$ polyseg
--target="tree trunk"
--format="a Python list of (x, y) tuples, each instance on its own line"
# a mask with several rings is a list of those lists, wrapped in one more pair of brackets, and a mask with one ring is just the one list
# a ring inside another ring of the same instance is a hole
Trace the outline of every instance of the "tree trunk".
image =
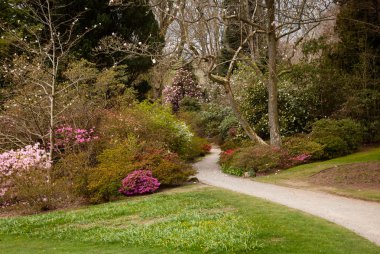
[[(49, 156), (50, 161), (53, 161), (55, 141), (54, 138), (54, 131), (55, 123), (54, 119), (55, 107), (55, 101), (54, 94), (53, 94), (50, 99), (50, 117), (49, 136)], [(54, 90), (54, 87), (51, 89)]]
[(275, 30), (275, 9), (274, 0), (266, 0), (267, 12), (268, 12), (267, 23), (267, 32), (268, 54), (268, 70), (269, 72), (267, 81), (268, 99), (268, 114), (269, 120), (270, 140), (270, 144), (275, 147), (281, 147), (281, 141), (279, 121), (278, 106), (278, 89), (277, 85), (278, 83), (276, 66), (277, 64), (277, 42)]
[(243, 128), (245, 132), (249, 137), (252, 141), (256, 142), (261, 145), (267, 145), (267, 144), (264, 140), (259, 137), (247, 121), (242, 115), (236, 102), (233, 95), (231, 88), (230, 83), (225, 83), (224, 85), (226, 94), (229, 101), (229, 103), (235, 115), (238, 119), (239, 122)]

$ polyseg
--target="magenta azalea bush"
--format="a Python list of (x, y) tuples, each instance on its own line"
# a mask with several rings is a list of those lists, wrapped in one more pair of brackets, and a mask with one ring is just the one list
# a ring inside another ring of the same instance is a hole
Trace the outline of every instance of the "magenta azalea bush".
[(87, 143), (98, 139), (99, 137), (95, 135), (95, 127), (90, 128), (92, 129), (86, 130), (88, 129), (74, 128), (72, 127), (67, 125), (63, 125), (56, 129), (55, 132), (56, 136), (55, 141), (56, 148), (60, 149), (61, 148), (67, 148), (71, 146), (76, 145)]
[(119, 190), (119, 192), (127, 196), (139, 195), (140, 194), (153, 193), (159, 188), (160, 184), (158, 180), (152, 176), (152, 172), (148, 170), (145, 170), (141, 169), (143, 170), (138, 170), (131, 172), (133, 173), (128, 174), (128, 176), (122, 180), (122, 186)]

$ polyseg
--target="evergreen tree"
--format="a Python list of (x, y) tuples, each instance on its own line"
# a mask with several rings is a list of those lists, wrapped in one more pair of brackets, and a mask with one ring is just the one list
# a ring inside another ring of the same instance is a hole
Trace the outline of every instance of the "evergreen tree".
[[(100, 39), (106, 36), (118, 36), (124, 39), (128, 43), (133, 43), (142, 42), (152, 46), (157, 44), (157, 42), (164, 42), (159, 33), (158, 24), (155, 19), (151, 9), (148, 5), (144, 5), (142, 0), (125, 1), (114, 5), (108, 0), (56, 0), (57, 4), (63, 5), (60, 11), (63, 15), (70, 13), (82, 13), (78, 21), (76, 33), (80, 34), (88, 29), (92, 29), (81, 41), (81, 43), (75, 48), (74, 52), (77, 57), (82, 57), (92, 62), (96, 62), (98, 66), (105, 67), (109, 67), (114, 64), (110, 56), (103, 54), (95, 54), (94, 49), (98, 44)], [(150, 58), (146, 57), (137, 57), (132, 59), (126, 60), (121, 64), (127, 65), (130, 72), (140, 72), (144, 71), (152, 65)]]
[(380, 5), (379, 1), (367, 0), (359, 1), (348, 0), (344, 1), (339, 1), (340, 7), (340, 11), (337, 17), (336, 30), (339, 36), (339, 41), (329, 56), (329, 61), (346, 76), (345, 82), (347, 91), (346, 96), (346, 101), (342, 106), (340, 114), (345, 117), (350, 117), (355, 119), (362, 123), (366, 130), (367, 134), (367, 141), (371, 141), (380, 140)]

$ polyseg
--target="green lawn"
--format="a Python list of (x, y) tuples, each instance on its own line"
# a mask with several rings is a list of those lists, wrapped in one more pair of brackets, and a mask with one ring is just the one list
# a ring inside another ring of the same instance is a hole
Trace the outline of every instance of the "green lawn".
[(349, 188), (338, 187), (330, 188), (326, 188), (310, 185), (307, 181), (309, 177), (323, 170), (336, 166), (353, 163), (360, 162), (380, 161), (380, 148), (376, 148), (369, 150), (330, 160), (301, 165), (293, 168), (282, 171), (276, 174), (272, 174), (267, 176), (263, 176), (255, 178), (256, 181), (271, 183), (287, 186), (315, 189), (321, 190), (345, 196), (357, 198), (374, 201), (380, 201), (380, 190), (361, 190)]
[(338, 253), (346, 254), (353, 253), (363, 254), (380, 253), (380, 248), (344, 228), (315, 217), (282, 206), (244, 195), (219, 189), (196, 185), (162, 193), (68, 211), (59, 211), (37, 215), (14, 218), (0, 218), (0, 249), (5, 253), (133, 253), (282, 253), (327, 253), (331, 254)]

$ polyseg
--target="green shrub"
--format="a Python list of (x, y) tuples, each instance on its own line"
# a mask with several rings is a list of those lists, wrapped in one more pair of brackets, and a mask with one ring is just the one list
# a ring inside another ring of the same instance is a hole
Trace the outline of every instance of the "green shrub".
[(105, 111), (103, 120), (100, 128), (101, 136), (109, 138), (109, 144), (122, 143), (129, 136), (134, 136), (139, 137), (140, 141), (144, 141), (149, 142), (153, 140), (165, 146), (169, 150), (180, 154), (185, 152), (185, 147), (191, 142), (191, 138), (194, 136), (190, 129), (184, 122), (179, 120), (172, 114), (170, 109), (158, 104), (152, 104), (147, 102), (143, 102), (133, 107), (120, 112)]
[(193, 111), (197, 112), (201, 110), (201, 105), (198, 100), (198, 99), (191, 97), (186, 97), (180, 101), (180, 107), (181, 111)]
[(203, 126), (204, 131), (207, 137), (212, 138), (219, 137), (220, 139), (220, 128), (221, 124), (224, 120), (225, 119), (229, 117), (232, 117), (233, 115), (231, 108), (227, 106), (218, 104), (208, 104), (200, 113), (200, 122), (201, 126)]
[[(151, 170), (156, 178), (164, 185), (177, 185), (186, 181), (188, 177), (194, 173), (190, 166), (184, 163), (183, 159), (191, 159), (205, 153), (203, 148), (207, 141), (203, 139), (195, 137), (185, 122), (179, 120), (172, 114), (170, 109), (158, 104), (143, 102), (119, 111), (103, 110), (102, 118), (99, 127), (99, 136), (104, 138), (100, 146), (86, 158), (83, 154), (83, 161), (88, 161), (89, 165), (81, 165), (75, 156), (71, 156), (61, 162), (61, 174), (72, 175), (78, 176), (78, 180), (73, 180), (76, 192), (89, 197), (91, 201), (96, 203), (109, 200), (119, 195), (118, 190), (121, 182), (130, 172), (140, 169)], [(72, 173), (68, 174), (65, 170)]]
[(324, 157), (331, 158), (344, 155), (352, 152), (358, 149), (363, 137), (363, 133), (360, 125), (353, 121), (349, 119), (336, 120), (328, 119), (321, 119), (313, 124), (311, 136), (314, 141), (319, 143), (324, 146)]
[(288, 158), (287, 154), (283, 150), (275, 149), (269, 146), (264, 146), (256, 145), (242, 148), (235, 150), (227, 150), (221, 154), (220, 163), (224, 169), (227, 174), (230, 170), (235, 173), (240, 174), (239, 172), (247, 172), (251, 174), (249, 175), (254, 175), (258, 172), (262, 172), (270, 170), (275, 168), (279, 168), (287, 166), (286, 162)]
[(250, 172), (248, 171), (261, 172), (266, 171), (275, 168), (279, 166), (281, 161), (280, 162), (281, 157), (279, 151), (275, 150), (268, 146), (254, 146), (252, 147), (248, 147), (240, 149), (234, 156), (231, 165), (232, 167), (241, 168), (245, 170), (243, 171)]
[(224, 143), (220, 146), (222, 150), (227, 151), (225, 150), (237, 149), (237, 148), (253, 146), (254, 144), (250, 139), (246, 139), (239, 137), (236, 137), (232, 138), (228, 138), (228, 139), (224, 141)]
[(136, 135), (137, 134), (141, 134), (138, 136), (147, 141), (155, 140), (156, 141), (160, 141), (168, 146), (171, 151), (180, 154), (184, 153), (187, 146), (191, 141), (191, 139), (194, 135), (190, 130), (186, 123), (179, 120), (172, 114), (170, 109), (157, 104), (150, 104), (145, 102), (139, 104), (133, 113), (135, 114), (137, 119), (142, 118), (140, 117), (144, 116), (148, 119), (141, 127), (141, 132), (137, 131)]
[(88, 181), (88, 186), (87, 186), (91, 201), (95, 203), (109, 200), (113, 197), (119, 195), (118, 190), (119, 189), (121, 180), (126, 177), (129, 173), (138, 168), (134, 167), (132, 163), (133, 162), (138, 150), (138, 145), (136, 140), (129, 140), (131, 141), (116, 145), (112, 148), (105, 149), (98, 157), (99, 162), (99, 166), (89, 170)]
[(189, 160), (191, 161), (200, 156), (203, 156), (207, 154), (208, 152), (205, 148), (209, 143), (206, 139), (195, 136), (191, 139), (191, 141), (188, 145), (184, 150), (185, 150), (182, 156), (184, 159)]
[(168, 152), (167, 150), (154, 148), (151, 144), (146, 144), (141, 150), (135, 159), (133, 166), (137, 168), (143, 168), (152, 171), (154, 177), (157, 178), (162, 185), (178, 185), (183, 183), (187, 181), (188, 177), (194, 174), (196, 172), (177, 155), (179, 154)]
[[(221, 140), (225, 140), (228, 138), (233, 138), (237, 133), (237, 129), (239, 128), (239, 124), (237, 118), (233, 115), (228, 115), (228, 116), (224, 118), (219, 127), (219, 133)], [(234, 132), (230, 130), (235, 129), (235, 132)]]
[(89, 172), (91, 165), (91, 161), (92, 157), (90, 153), (86, 151), (82, 151), (84, 152), (68, 154), (57, 162), (54, 166), (53, 171), (53, 177), (58, 178), (65, 177), (71, 184), (71, 192), (77, 196), (88, 197), (88, 188), (87, 190), (88, 182), (88, 178)]
[(283, 144), (283, 148), (287, 150), (288, 151), (290, 156), (295, 156), (299, 155), (304, 154), (310, 155), (312, 160), (317, 160), (322, 158), (324, 154), (323, 146), (320, 144), (316, 142), (311, 140), (310, 137), (306, 136), (292, 136), (294, 137), (289, 137), (284, 140)]
[(196, 172), (175, 153), (172, 153), (163, 147), (158, 143), (138, 143), (138, 140), (132, 138), (126, 142), (104, 150), (98, 157), (99, 165), (95, 168), (89, 169), (88, 184), (88, 189), (91, 201), (96, 203), (100, 202), (107, 201), (119, 195), (118, 190), (120, 187), (120, 182), (131, 172), (140, 169), (149, 170), (153, 173), (153, 177), (157, 178), (162, 185), (179, 185), (187, 181), (188, 178)]
[(241, 141), (240, 139), (230, 138), (226, 140), (224, 141), (226, 142), (222, 142), (224, 143), (220, 145), (220, 148), (224, 151), (233, 149), (232, 150), (239, 148), (240, 146), (241, 148)]
[(157, 178), (162, 185), (167, 186), (173, 186), (180, 185), (187, 181), (189, 177), (195, 174), (195, 172), (190, 165), (176, 161), (169, 160), (163, 159), (158, 166), (152, 169), (153, 175), (153, 176)]
[(20, 174), (14, 174), (14, 184), (12, 187), (12, 191), (10, 195), (17, 199), (12, 201), (12, 203), (18, 204), (18, 207), (25, 211), (32, 212), (32, 213), (56, 209), (59, 208), (63, 208), (71, 204), (76, 202), (77, 199), (72, 196), (70, 190), (70, 182), (68, 182), (66, 178), (53, 179), (47, 180), (47, 173), (46, 169), (32, 169), (34, 170), (25, 171)]
[(316, 139), (319, 143), (323, 144), (324, 150), (324, 152), (323, 157), (329, 159), (345, 155), (350, 153), (349, 149), (348, 148), (348, 144), (341, 138), (337, 136), (329, 135), (327, 136), (321, 137), (317, 139)]
[(201, 115), (199, 112), (189, 111), (181, 111), (177, 113), (177, 117), (187, 124), (190, 128), (192, 132), (193, 132), (198, 136), (203, 137), (207, 137), (204, 126), (202, 122)]
[[(281, 129), (281, 133), (284, 135), (292, 135), (296, 133), (307, 131), (309, 122), (314, 118), (315, 104), (315, 95), (306, 85), (302, 87), (295, 86), (292, 82), (280, 79), (278, 86), (278, 96), (279, 118)], [(260, 137), (269, 138), (268, 121), (268, 111), (267, 107), (268, 101), (268, 95), (265, 83), (258, 80), (256, 76), (245, 78), (245, 83), (252, 84), (243, 89), (242, 94), (241, 110), (249, 122), (255, 129)], [(252, 75), (249, 69), (249, 75)]]
[(243, 176), (245, 171), (243, 169), (239, 168), (235, 168), (230, 166), (224, 165), (221, 166), (222, 172), (223, 172), (227, 174), (238, 176)]

